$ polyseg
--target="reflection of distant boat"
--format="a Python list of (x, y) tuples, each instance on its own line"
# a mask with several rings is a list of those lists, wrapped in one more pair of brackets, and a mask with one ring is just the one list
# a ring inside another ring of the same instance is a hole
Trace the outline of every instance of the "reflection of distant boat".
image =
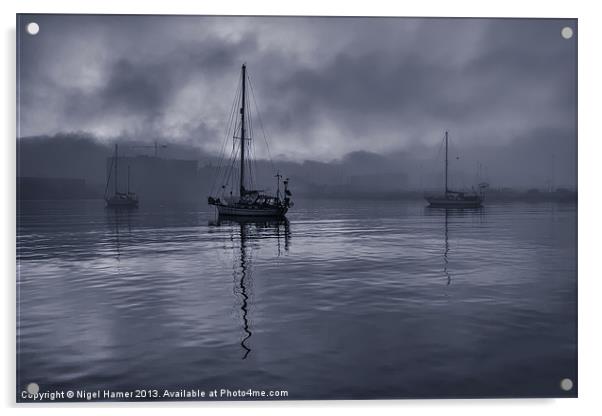
[[(119, 192), (118, 187), (118, 145), (115, 143), (115, 154), (112, 159), (111, 170), (110, 168), (105, 189), (105, 199), (107, 207), (138, 207), (138, 198), (136, 194), (130, 191), (130, 168), (128, 165), (127, 184), (127, 193)], [(114, 177), (114, 195), (109, 196), (107, 192), (112, 174)]]
[[(482, 223), (487, 221), (487, 208), (481, 208), (470, 209), (464, 208), (459, 209), (455, 208), (444, 208), (434, 209), (430, 207), (425, 207), (423, 212), (426, 217), (431, 217), (437, 225), (435, 229), (437, 233), (441, 232), (441, 240), (437, 237), (436, 241), (441, 241), (441, 249), (440, 254), (443, 263), (442, 268), (442, 272), (446, 279), (447, 285), (451, 285), (454, 273), (450, 268), (450, 254), (453, 254), (453, 231), (466, 230), (469, 226), (473, 227), (475, 223)], [(455, 222), (456, 226), (453, 226)]]
[[(122, 240), (122, 236), (126, 236), (126, 244), (129, 239), (128, 237), (131, 235), (131, 215), (133, 211), (127, 208), (114, 207), (116, 208), (107, 212), (107, 225), (112, 232), (112, 235), (115, 248), (115, 254), (118, 261), (120, 261)], [(125, 230), (125, 235), (121, 232)]]
[(445, 230), (444, 234), (445, 242), (445, 247), (443, 256), (444, 260), (444, 272), (447, 278), (447, 285), (451, 285), (451, 275), (448, 271), (448, 256), (449, 252), (448, 229), (448, 211), (446, 208), (445, 213)]
[[(252, 189), (253, 173), (252, 166), (245, 161), (252, 155), (251, 148), (251, 127), (250, 106), (246, 106), (246, 84), (247, 80), (246, 65), (242, 64), (242, 69), (240, 103), (240, 107), (237, 106), (239, 100), (238, 93), (233, 108), (240, 109), (240, 122), (238, 116), (233, 113), (229, 120), (235, 120), (234, 127), (234, 140), (238, 140), (239, 146), (232, 151), (232, 159), (228, 166), (219, 196), (208, 196), (208, 204), (216, 207), (220, 216), (228, 216), (277, 217), (283, 217), (293, 204), (290, 199), (291, 193), (288, 188), (288, 179), (283, 180), (285, 194), (281, 198), (280, 189), (281, 174), (276, 174), (278, 189), (275, 196), (269, 195), (259, 190)], [(236, 174), (235, 170), (237, 153), (240, 161), (240, 167), (238, 173), (238, 189), (233, 190)], [(231, 187), (229, 194), (225, 192), (228, 183)], [(238, 138), (235, 133), (241, 133)], [(245, 181), (247, 174), (249, 180)], [(239, 195), (233, 193), (237, 190)], [(250, 188), (246, 187), (250, 184)]]
[(424, 196), (429, 203), (429, 206), (433, 207), (452, 208), (476, 208), (481, 207), (484, 199), (482, 192), (483, 189), (487, 187), (487, 184), (483, 183), (479, 185), (479, 193), (474, 192), (468, 193), (450, 190), (448, 186), (448, 133), (446, 130), (445, 135), (445, 190), (443, 194), (431, 195)]

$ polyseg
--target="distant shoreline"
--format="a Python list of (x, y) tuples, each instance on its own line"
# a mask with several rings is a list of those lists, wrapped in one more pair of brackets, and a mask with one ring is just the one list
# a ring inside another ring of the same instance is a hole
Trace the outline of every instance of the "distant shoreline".
[[(359, 200), (364, 201), (368, 200), (381, 201), (424, 201), (424, 194), (417, 192), (406, 192), (404, 193), (392, 193), (388, 194), (378, 193), (360, 193), (352, 195), (341, 193), (299, 193), (295, 194), (296, 199), (309, 200)], [(578, 203), (578, 193), (573, 191), (565, 193), (548, 192), (532, 193), (524, 192), (509, 194), (501, 194), (497, 193), (485, 194), (485, 204), (488, 202), (495, 202), (510, 203), (514, 202), (533, 203), (546, 203), (550, 202), (563, 203)], [(47, 201), (92, 201), (96, 200), (100, 201), (104, 201), (103, 196), (90, 196), (86, 197), (26, 198), (18, 198), (17, 201), (34, 201), (38, 202)], [(159, 203), (203, 203), (207, 201), (203, 195), (196, 198), (176, 200), (147, 199), (147, 201), (154, 204)]]

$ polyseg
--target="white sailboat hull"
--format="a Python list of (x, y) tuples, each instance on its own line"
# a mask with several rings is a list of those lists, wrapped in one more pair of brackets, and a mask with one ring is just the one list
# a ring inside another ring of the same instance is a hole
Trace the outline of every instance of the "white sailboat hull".
[(239, 207), (223, 205), (215, 205), (217, 209), (220, 216), (236, 216), (259, 217), (283, 217), (286, 213), (288, 209), (285, 207)]
[(123, 197), (113, 196), (105, 199), (107, 208), (108, 207), (138, 207), (138, 200), (130, 197)]
[(474, 197), (453, 199), (442, 196), (432, 196), (424, 198), (429, 202), (429, 207), (452, 208), (477, 208), (482, 206), (483, 199), (478, 196)]

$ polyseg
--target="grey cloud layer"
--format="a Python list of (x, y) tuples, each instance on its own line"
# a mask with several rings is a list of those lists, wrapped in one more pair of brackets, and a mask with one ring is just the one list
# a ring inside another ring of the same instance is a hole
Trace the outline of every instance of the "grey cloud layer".
[(264, 122), (272, 140), (273, 153), (292, 159), (338, 159), (351, 151), (366, 150), (385, 153), (437, 143), (444, 129), (450, 129), (461, 146), (511, 145), (544, 131), (562, 132), (568, 141), (576, 141), (576, 40), (566, 41), (559, 34), (564, 25), (576, 26), (573, 20), (403, 19), (384, 18), (270, 18), (90, 16), (33, 16), (41, 25), (39, 36), (21, 36), (20, 49), (21, 136), (85, 130), (101, 138), (124, 136), (148, 141), (157, 137), (194, 144), (210, 152), (219, 149), (241, 62), (247, 61)]

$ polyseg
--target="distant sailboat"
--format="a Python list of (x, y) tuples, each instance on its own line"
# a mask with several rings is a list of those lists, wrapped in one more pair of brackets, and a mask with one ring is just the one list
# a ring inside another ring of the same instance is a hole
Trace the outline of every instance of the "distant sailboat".
[(450, 190), (448, 186), (448, 140), (448, 133), (446, 130), (445, 135), (445, 189), (443, 194), (427, 195), (424, 197), (429, 203), (429, 207), (454, 208), (476, 208), (481, 207), (484, 200), (484, 197), (482, 191), (486, 186), (486, 184), (480, 184), (479, 187), (480, 193), (472, 192), (468, 193)]
[[(127, 192), (125, 193), (118, 191), (118, 159), (119, 161), (118, 152), (118, 145), (115, 143), (115, 153), (112, 159), (111, 170), (110, 168), (105, 189), (105, 199), (107, 207), (138, 207), (138, 198), (136, 194), (130, 191), (130, 168), (128, 165), (127, 186)], [(114, 195), (108, 195), (108, 191), (111, 175), (114, 177)]]
[[(253, 177), (251, 166), (248, 161), (252, 153), (250, 148), (252, 144), (251, 139), (252, 138), (250, 113), (246, 101), (246, 84), (247, 80), (246, 65), (242, 64), (240, 103), (239, 110), (240, 120), (237, 115), (233, 138), (236, 145), (232, 154), (232, 158), (228, 165), (224, 181), (217, 195), (208, 196), (208, 204), (215, 206), (220, 216), (269, 217), (276, 218), (284, 216), (293, 204), (290, 198), (291, 193), (288, 187), (288, 179), (283, 180), (284, 190), (284, 196), (280, 191), (280, 182), (282, 177), (279, 172), (275, 176), (277, 180), (277, 191), (275, 196), (267, 194), (260, 190), (254, 190), (246, 187)], [(236, 173), (235, 169), (237, 156), (239, 160), (238, 181), (238, 195), (233, 188), (227, 195), (226, 188), (229, 183), (232, 187)], [(236, 133), (240, 133), (240, 137), (236, 137)], [(247, 180), (247, 173), (250, 179)]]

